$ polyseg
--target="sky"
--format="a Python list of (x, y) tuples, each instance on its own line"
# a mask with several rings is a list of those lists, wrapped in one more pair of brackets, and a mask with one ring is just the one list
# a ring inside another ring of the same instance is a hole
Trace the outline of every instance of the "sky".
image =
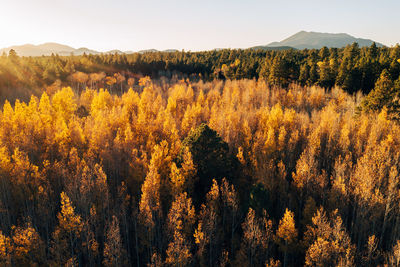
[(271, 1), (267, 0), (204, 0), (198, 1), (184, 0), (31, 0), (0, 0), (0, 48), (30, 43), (35, 45), (47, 42), (55, 42), (69, 45), (75, 48), (85, 47), (99, 51), (106, 51), (114, 49), (135, 51), (154, 48), (159, 50), (170, 49), (197, 51), (219, 48), (245, 48), (258, 45), (265, 45), (274, 41), (280, 41), (301, 30), (334, 33), (347, 33), (359, 38), (367, 38), (390, 46), (400, 43), (400, 0), (394, 0), (280, 0)]

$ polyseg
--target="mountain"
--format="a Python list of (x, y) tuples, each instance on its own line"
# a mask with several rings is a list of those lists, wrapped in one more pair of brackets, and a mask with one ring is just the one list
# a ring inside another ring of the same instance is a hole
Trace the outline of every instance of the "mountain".
[(162, 51), (155, 49), (148, 49), (144, 50), (141, 50), (137, 52), (142, 54), (145, 53), (149, 53), (164, 52), (170, 53), (179, 52), (179, 50), (173, 49), (167, 49)]
[(163, 52), (173, 53), (178, 52), (180, 51), (176, 49), (165, 49), (167, 50), (163, 50)]
[[(358, 43), (360, 47), (369, 46), (375, 41), (368, 39), (357, 38), (345, 33), (329, 33), (311, 32), (301, 31), (280, 42), (274, 42), (267, 45), (267, 47), (278, 47), (287, 46), (292, 47), (298, 49), (319, 49), (325, 46), (328, 47), (335, 47), (340, 48), (353, 43), (356, 42)], [(375, 42), (377, 46), (382, 47), (385, 45)]]
[(113, 54), (117, 53), (120, 54), (127, 53), (125, 54), (134, 53), (131, 51), (123, 52), (119, 50), (113, 50), (105, 52), (100, 52), (83, 47), (76, 49), (72, 47), (66, 45), (55, 43), (43, 43), (45, 44), (36, 45), (28, 44), (16, 46), (12, 46), (7, 48), (0, 49), (0, 55), (4, 52), (8, 54), (9, 50), (14, 49), (19, 56), (48, 56), (52, 54), (57, 54), (61, 56), (68, 56), (72, 53), (75, 55), (83, 55), (84, 53), (89, 54), (102, 54), (100, 53), (109, 54)]
[(141, 50), (137, 52), (141, 54), (146, 53), (151, 53), (160, 52), (158, 50), (154, 49), (144, 49), (146, 50)]
[(256, 46), (249, 48), (251, 49), (255, 49), (255, 50), (259, 49), (261, 50), (278, 51), (285, 50), (296, 49), (296, 48), (289, 46), (278, 46), (280, 45), (275, 46), (271, 46), (267, 45), (269, 46)]

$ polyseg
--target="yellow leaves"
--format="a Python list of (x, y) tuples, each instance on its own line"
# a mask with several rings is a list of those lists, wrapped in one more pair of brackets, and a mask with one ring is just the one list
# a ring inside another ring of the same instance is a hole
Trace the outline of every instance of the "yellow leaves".
[(225, 72), (228, 70), (228, 66), (225, 64), (224, 63), (221, 67), (221, 69), (224, 73)]
[(345, 123), (342, 127), (340, 131), (340, 137), (339, 142), (343, 150), (348, 150), (351, 143), (350, 138), (350, 127), (348, 123)]
[(194, 239), (195, 237), (195, 243), (198, 244), (202, 244), (206, 242), (206, 237), (202, 229), (202, 224), (200, 221), (196, 230), (195, 228)]
[(282, 121), (283, 115), (284, 114), (282, 108), (280, 104), (275, 104), (277, 105), (273, 106), (269, 114), (269, 116), (268, 125), (273, 128), (277, 128), (280, 122)]
[(174, 233), (173, 241), (169, 244), (166, 252), (167, 256), (166, 261), (167, 264), (173, 266), (188, 266), (191, 260), (192, 256), (191, 252), (190, 251), (190, 247), (185, 239), (180, 232), (176, 229)]
[(195, 210), (190, 197), (189, 199), (186, 192), (185, 192), (177, 195), (175, 199), (172, 204), (168, 214), (168, 227), (172, 234), (172, 232), (177, 230), (182, 234), (186, 236), (190, 236), (192, 232), (192, 226), (194, 225), (196, 217), (195, 216)]
[(61, 210), (57, 217), (58, 217), (59, 222), (59, 226), (60, 228), (68, 233), (73, 233), (78, 236), (79, 236), (82, 230), (83, 224), (81, 220), (81, 216), (75, 214), (75, 210), (69, 198), (63, 191), (60, 196), (61, 196)]
[(279, 149), (282, 150), (285, 148), (285, 144), (286, 144), (285, 140), (286, 138), (287, 132), (284, 126), (281, 126), (279, 130), (278, 141)]
[(39, 258), (44, 256), (44, 250), (42, 242), (39, 235), (35, 229), (28, 223), (26, 227), (17, 227), (13, 226), (12, 229), (13, 235), (12, 239), (13, 245), (13, 255), (16, 260), (20, 264), (31, 264), (34, 262), (29, 262), (29, 258), (31, 253), (35, 257)]
[(95, 117), (98, 114), (102, 112), (109, 112), (113, 105), (113, 101), (112, 97), (109, 92), (102, 89), (101, 88), (99, 92), (94, 94), (91, 104), (90, 109), (91, 114)]
[[(243, 233), (243, 239), (245, 242), (246, 248), (247, 246), (253, 251), (254, 251), (264, 243), (266, 242), (265, 238), (267, 238), (262, 228), (263, 225), (260, 224), (260, 220), (256, 217), (255, 212), (253, 209), (249, 208), (246, 218), (243, 224), (242, 223)], [(268, 224), (266, 226), (268, 229)]]
[(287, 209), (286, 210), (282, 219), (280, 220), (277, 232), (276, 233), (277, 238), (281, 239), (285, 242), (288, 243), (292, 243), (296, 241), (297, 237), (297, 230), (295, 226), (294, 213)]
[(8, 173), (10, 170), (11, 172), (12, 165), (9, 163), (11, 163), (9, 154), (6, 147), (0, 147), (0, 171)]
[(297, 161), (296, 168), (296, 173), (293, 173), (293, 177), (294, 185), (299, 188), (303, 188), (307, 186), (308, 185), (317, 183), (316, 164), (314, 157), (314, 156), (311, 151), (307, 150), (302, 153), (299, 160)]
[(155, 216), (159, 216), (161, 211), (160, 190), (162, 185), (161, 176), (166, 177), (170, 170), (171, 158), (169, 154), (168, 144), (164, 141), (159, 144), (161, 145), (156, 145), (152, 154), (152, 157), (150, 161), (149, 170), (147, 174), (144, 182), (142, 186), (142, 192), (141, 199), (139, 205), (140, 214), (142, 219), (145, 223), (151, 227), (154, 227), (154, 222)]
[(40, 115), (42, 122), (46, 125), (50, 124), (50, 123), (52, 120), (53, 113), (52, 111), (53, 109), (51, 103), (50, 105), (50, 100), (47, 94), (45, 93), (43, 93), (40, 99), (39, 105), (38, 109), (39, 108)]
[(378, 121), (379, 121), (385, 124), (388, 123), (389, 120), (388, 119), (387, 109), (385, 106), (381, 111), (378, 116)]
[(351, 243), (351, 241), (343, 225), (343, 223), (339, 215), (337, 215), (338, 211), (336, 210), (331, 214), (331, 218), (328, 218), (321, 207), (316, 213), (312, 220), (313, 224), (308, 226), (305, 234), (305, 238), (308, 248), (306, 252), (306, 266), (338, 266), (339, 263), (343, 263), (347, 266), (353, 266), (353, 259), (354, 247)]
[[(306, 262), (305, 261), (306, 266), (317, 266), (321, 267), (326, 266), (327, 262), (321, 262), (321, 259), (325, 259), (330, 257), (329, 253), (332, 249), (331, 247), (331, 243), (322, 238), (318, 237), (316, 241), (309, 247), (307, 251)], [(314, 263), (319, 262), (316, 264)]]
[(212, 181), (212, 185), (210, 190), (207, 194), (207, 200), (210, 201), (215, 201), (219, 198), (220, 194), (219, 187), (217, 182), (214, 178)]
[(55, 93), (52, 98), (52, 105), (57, 115), (61, 116), (64, 120), (69, 121), (75, 112), (77, 107), (74, 94), (71, 88), (69, 87), (63, 87), (62, 90)]
[(117, 79), (115, 77), (111, 76), (107, 76), (106, 79), (106, 84), (110, 86), (114, 85), (117, 81)]
[(245, 165), (246, 162), (243, 154), (243, 148), (241, 146), (238, 148), (238, 152), (236, 156), (239, 161), (242, 165)]
[(147, 224), (152, 225), (153, 223), (153, 213), (160, 209), (160, 191), (159, 193), (160, 187), (160, 176), (154, 165), (150, 165), (150, 168), (148, 173), (142, 186), (142, 190), (141, 199), (139, 204), (139, 208), (141, 213), (144, 220)]
[(182, 192), (185, 181), (185, 179), (178, 168), (177, 167), (175, 163), (173, 162), (171, 165), (171, 171), (170, 178), (173, 188), (173, 192), (177, 193)]
[(6, 236), (0, 231), (0, 264), (6, 266), (10, 264), (12, 247), (11, 244), (10, 238), (9, 238)]
[(35, 183), (39, 180), (39, 176), (38, 167), (30, 163), (29, 159), (26, 153), (21, 151), (17, 148), (14, 152), (11, 158), (12, 160), (13, 167), (11, 171), (13, 182), (14, 182), (18, 185), (22, 186), (29, 185), (35, 185)]
[(145, 76), (145, 77), (139, 79), (139, 86), (148, 86), (149, 84), (150, 82), (151, 84), (151, 80), (149, 76)]
[(104, 246), (103, 256), (104, 256), (103, 262), (104, 266), (115, 266), (120, 264), (125, 265), (126, 263), (124, 257), (126, 253), (123, 247), (121, 238), (118, 218), (116, 216), (112, 216), (112, 221), (113, 222), (109, 223), (106, 235), (106, 240)]

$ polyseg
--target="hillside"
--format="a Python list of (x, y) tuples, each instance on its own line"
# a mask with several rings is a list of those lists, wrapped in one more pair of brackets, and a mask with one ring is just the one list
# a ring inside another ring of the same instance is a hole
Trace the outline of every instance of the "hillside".
[[(83, 47), (75, 49), (75, 48), (65, 45), (57, 43), (43, 43), (45, 44), (36, 45), (28, 44), (8, 47), (6, 48), (0, 49), (0, 54), (4, 52), (7, 54), (12, 49), (16, 51), (18, 55), (23, 56), (48, 56), (52, 54), (57, 54), (61, 56), (68, 56), (72, 53), (75, 55), (83, 55), (84, 53), (89, 54), (99, 54), (103, 52), (97, 51)], [(121, 54), (125, 52), (117, 50), (112, 50), (103, 53), (112, 54), (117, 53)]]
[(368, 39), (357, 38), (348, 34), (344, 33), (329, 33), (311, 32), (301, 31), (279, 42), (273, 42), (267, 45), (267, 47), (277, 47), (286, 46), (293, 47), (297, 49), (319, 49), (325, 46), (328, 47), (335, 47), (340, 48), (353, 43), (356, 42), (358, 43), (360, 47), (369, 46), (374, 42), (380, 47), (383, 47), (384, 45), (375, 41)]

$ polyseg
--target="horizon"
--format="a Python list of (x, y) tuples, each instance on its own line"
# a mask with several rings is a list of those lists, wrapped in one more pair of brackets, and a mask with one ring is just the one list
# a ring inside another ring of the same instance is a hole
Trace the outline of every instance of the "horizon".
[[(81, 46), (75, 47), (65, 43), (61, 43), (50, 41), (36, 44), (31, 43), (17, 44), (6, 47), (0, 47), (0, 49), (9, 49), (13, 47), (26, 46), (39, 46), (49, 44), (68, 46), (74, 49), (83, 49), (94, 50), (95, 52), (104, 53), (117, 50), (124, 53), (127, 52), (134, 52), (132, 53), (139, 52), (149, 50), (156, 50), (162, 52), (162, 51), (173, 50), (181, 51), (182, 49), (170, 48), (164, 49), (162, 50), (150, 47), (145, 49), (137, 50), (123, 50), (118, 48), (114, 48), (109, 50), (105, 50), (103, 51), (94, 49), (90, 47)], [(253, 46), (266, 46), (274, 42), (280, 42), (299, 33), (304, 32), (311, 33), (334, 34), (338, 35), (340, 34), (344, 34), (360, 39), (368, 39), (361, 37), (352, 35), (348, 33), (342, 32), (321, 32), (301, 30), (281, 40), (274, 41), (267, 44), (263, 44), (255, 45)], [(187, 52), (197, 52), (213, 50), (218, 49), (246, 49), (252, 47), (217, 47), (206, 50), (189, 50), (183, 49), (183, 50)], [(389, 46), (382, 42), (375, 40), (371, 40), (377, 43), (383, 44), (383, 45), (388, 47), (392, 47), (399, 43)]]
[(117, 0), (113, 1), (105, 0), (98, 1), (88, 0), (82, 2), (77, 0), (63, 1), (38, 0), (34, 2), (27, 0), (6, 0), (2, 7), (6, 11), (0, 18), (0, 31), (3, 37), (0, 41), (0, 48), (30, 44), (56, 43), (70, 46), (74, 48), (86, 48), (102, 52), (113, 50), (134, 51), (153, 49), (161, 51), (171, 49), (190, 51), (202, 51), (223, 48), (237, 49), (268, 44), (272, 42), (279, 42), (300, 31), (331, 33), (346, 33), (357, 38), (370, 39), (390, 47), (400, 42), (400, 35), (397, 30), (400, 26), (400, 20), (396, 19), (396, 12), (400, 6), (400, 2), (388, 0), (383, 3), (356, 0), (351, 2), (342, 0), (333, 2), (309, 0), (300, 2), (292, 0), (287, 0), (284, 4), (271, 1), (263, 1), (253, 0), (243, 3), (237, 0), (230, 1), (224, 0), (216, 1), (206, 0), (201, 3), (178, 0), (168, 1), (153, 0), (144, 2)]

